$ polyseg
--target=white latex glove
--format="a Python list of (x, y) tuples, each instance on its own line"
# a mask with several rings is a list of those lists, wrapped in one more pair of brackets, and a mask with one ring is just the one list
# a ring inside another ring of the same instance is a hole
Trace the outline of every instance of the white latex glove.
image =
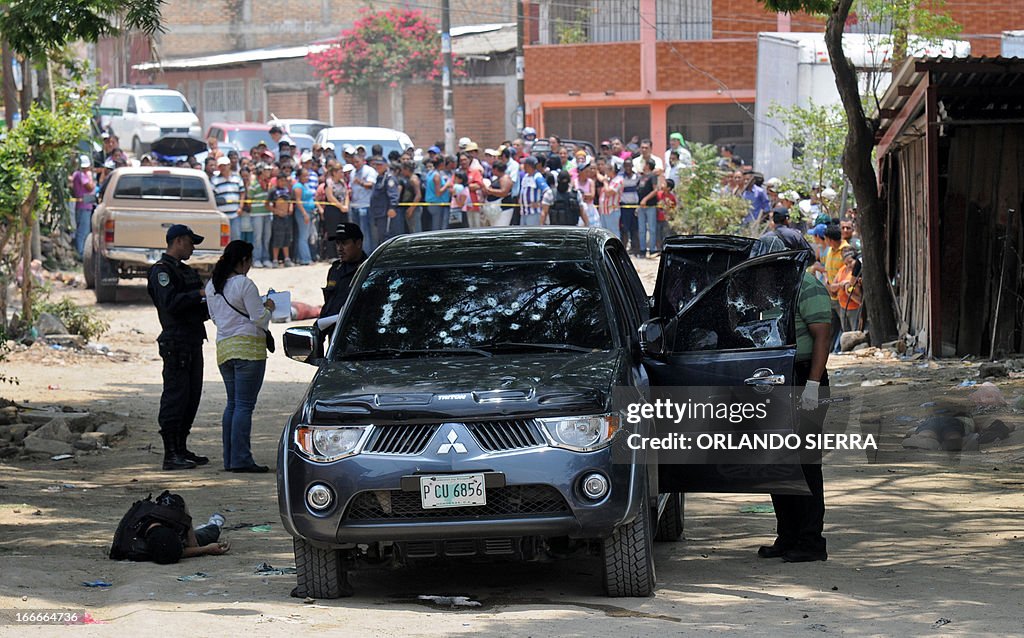
[(820, 383), (817, 381), (807, 380), (801, 398), (800, 408), (807, 411), (816, 410), (819, 406), (819, 399), (818, 399)]

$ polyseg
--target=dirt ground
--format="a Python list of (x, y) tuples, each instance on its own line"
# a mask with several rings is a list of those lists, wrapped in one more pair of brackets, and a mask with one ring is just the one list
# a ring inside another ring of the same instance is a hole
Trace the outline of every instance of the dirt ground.
[[(846, 355), (831, 359), (833, 392), (852, 398), (831, 410), (830, 429), (879, 433), (882, 448), (878, 453), (834, 452), (825, 461), (829, 561), (795, 565), (755, 557), (756, 546), (773, 540), (774, 515), (740, 510), (771, 504), (767, 495), (688, 495), (685, 541), (657, 544), (657, 593), (648, 599), (606, 599), (600, 593), (600, 566), (592, 557), (528, 564), (448, 564), (444, 567), (362, 572), (352, 578), (358, 594), (352, 599), (307, 603), (289, 597), (295, 576), (254, 574), (257, 564), (292, 567), (291, 543), (278, 518), (274, 475), (236, 475), (219, 471), (220, 426), (225, 393), (208, 343), (205, 391), (190, 447), (211, 457), (211, 465), (188, 472), (161, 472), (156, 420), (161, 367), (154, 341), (160, 328), (141, 281), (124, 288), (118, 303), (98, 308), (112, 329), (98, 341), (116, 351), (111, 357), (38, 348), (12, 354), (3, 369), (21, 384), (0, 388), (0, 395), (29, 406), (60, 405), (125, 414), (131, 431), (111, 449), (82, 454), (72, 461), (22, 460), (0, 462), (0, 610), (85, 610), (100, 623), (76, 628), (76, 636), (147, 635), (172, 627), (183, 635), (283, 636), (324, 630), (331, 635), (418, 636), (472, 634), (503, 636), (794, 635), (1024, 635), (1024, 592), (1019, 579), (1024, 560), (1024, 426), (1002, 443), (961, 455), (903, 450), (898, 444), (908, 427), (931, 410), (930, 402), (971, 404), (960, 382), (977, 378), (977, 363), (954, 361), (929, 362)], [(193, 558), (171, 566), (110, 561), (105, 555), (118, 519), (134, 500), (167, 489), (183, 494), (197, 520), (216, 510), (225, 514), (231, 550), (226, 556)], [(286, 359), (280, 350), (271, 358), (251, 437), (257, 462), (272, 464), (282, 425), (299, 400), (314, 368)], [(260, 289), (291, 290), (295, 300), (317, 303), (326, 265), (252, 272)], [(65, 635), (64, 627), (0, 625), (0, 636)], [(442, 607), (418, 600), (418, 595), (464, 595), (481, 604), (476, 607)], [(1024, 388), (1016, 374), (997, 383), (1011, 405)], [(983, 415), (1022, 425), (1023, 420), (1008, 406)], [(94, 305), (91, 291), (59, 288), (83, 305)], [(653, 283), (656, 261), (637, 262), (647, 284)], [(112, 586), (91, 589), (81, 583), (101, 579)], [(179, 581), (197, 572), (206, 573), (205, 580)]]

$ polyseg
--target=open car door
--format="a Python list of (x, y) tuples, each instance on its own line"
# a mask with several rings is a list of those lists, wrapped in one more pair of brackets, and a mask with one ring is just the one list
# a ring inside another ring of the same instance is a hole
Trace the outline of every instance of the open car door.
[[(645, 363), (652, 383), (652, 397), (664, 396), (678, 404), (688, 399), (718, 405), (761, 404), (765, 418), (715, 419), (688, 418), (679, 423), (657, 425), (659, 435), (686, 431), (694, 442), (698, 434), (727, 436), (730, 445), (754, 435), (794, 435), (795, 405), (792, 386), (796, 345), (794, 320), (800, 284), (806, 266), (807, 252), (792, 251), (740, 259), (742, 244), (736, 243), (737, 251), (713, 254), (708, 262), (737, 258), (738, 262), (689, 299), (674, 317), (655, 319), (661, 342)], [(660, 454), (659, 487), (660, 492), (747, 492), (808, 493), (796, 452), (790, 449), (722, 450), (717, 445), (705, 454), (688, 455), (686, 463), (671, 462), (672, 455)], [(663, 269), (657, 285), (660, 291), (681, 291), (686, 294), (698, 277), (684, 259), (681, 266)], [(701, 254), (695, 251), (686, 253), (687, 258)], [(658, 393), (672, 387), (670, 394)]]
[(690, 236), (672, 236), (665, 239), (654, 295), (652, 316), (670, 318), (674, 316), (699, 293), (730, 269), (746, 260), (750, 255), (752, 247), (757, 240), (753, 238), (722, 235), (694, 235)]

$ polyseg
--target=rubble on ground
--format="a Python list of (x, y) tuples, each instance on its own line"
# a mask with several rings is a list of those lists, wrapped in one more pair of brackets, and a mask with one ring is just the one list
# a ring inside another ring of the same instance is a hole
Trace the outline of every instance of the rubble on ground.
[(110, 446), (111, 442), (127, 436), (127, 427), (121, 415), (99, 412), (75, 412), (66, 407), (29, 408), (4, 401), (0, 411), (0, 460), (38, 456), (52, 457), (67, 454), (95, 453)]

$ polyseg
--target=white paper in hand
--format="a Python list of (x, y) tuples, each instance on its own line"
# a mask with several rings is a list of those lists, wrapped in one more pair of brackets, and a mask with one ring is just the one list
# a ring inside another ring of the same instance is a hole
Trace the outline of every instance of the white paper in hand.
[(266, 296), (274, 302), (275, 308), (272, 313), (271, 320), (275, 322), (290, 321), (291, 317), (291, 309), (290, 292), (286, 291), (282, 292), (272, 292)]

